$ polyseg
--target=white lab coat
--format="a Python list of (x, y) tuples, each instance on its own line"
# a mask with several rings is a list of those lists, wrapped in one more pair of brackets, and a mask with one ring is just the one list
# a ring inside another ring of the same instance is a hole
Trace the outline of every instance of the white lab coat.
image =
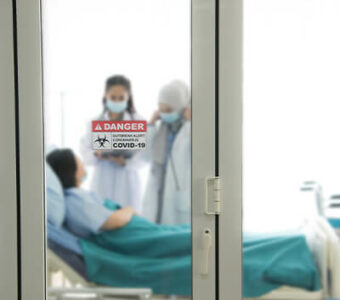
[[(141, 153), (135, 154), (132, 158), (126, 159), (126, 166), (121, 166), (113, 162), (97, 159), (94, 155), (94, 151), (91, 144), (92, 135), (91, 130), (91, 121), (88, 126), (87, 133), (81, 140), (81, 151), (85, 164), (94, 166), (94, 173), (91, 185), (91, 190), (97, 193), (104, 198), (108, 198), (117, 202), (123, 206), (132, 206), (136, 211), (140, 212), (142, 209), (141, 181), (140, 180), (138, 171), (142, 164), (142, 160)], [(127, 112), (125, 112), (123, 116), (123, 120), (143, 120), (143, 118), (137, 114), (132, 115)], [(105, 113), (93, 120), (109, 120), (108, 114)]]
[[(188, 120), (182, 126), (177, 134), (173, 143), (170, 156), (167, 162), (166, 173), (164, 174), (163, 201), (161, 208), (159, 204), (160, 194), (162, 175), (163, 169), (160, 164), (153, 162), (151, 166), (150, 174), (143, 202), (143, 215), (151, 221), (156, 222), (158, 213), (160, 213), (160, 224), (187, 224), (191, 222), (191, 126)], [(159, 123), (155, 126), (148, 126), (148, 137), (147, 144), (149, 154), (152, 161), (152, 143), (156, 132), (159, 128)]]

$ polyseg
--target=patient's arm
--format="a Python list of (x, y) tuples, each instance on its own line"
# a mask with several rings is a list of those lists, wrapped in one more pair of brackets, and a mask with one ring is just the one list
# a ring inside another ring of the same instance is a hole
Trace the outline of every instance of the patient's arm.
[(132, 217), (136, 212), (133, 208), (129, 207), (125, 207), (125, 208), (120, 209), (112, 213), (109, 217), (101, 227), (102, 230), (108, 230), (115, 229), (123, 227), (128, 223), (129, 223)]

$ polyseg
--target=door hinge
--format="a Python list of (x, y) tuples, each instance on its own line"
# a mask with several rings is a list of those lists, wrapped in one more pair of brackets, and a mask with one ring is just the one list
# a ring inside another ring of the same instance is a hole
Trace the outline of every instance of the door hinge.
[(220, 177), (207, 177), (206, 179), (205, 190), (206, 194), (205, 199), (205, 213), (209, 215), (219, 215), (221, 212), (221, 181)]

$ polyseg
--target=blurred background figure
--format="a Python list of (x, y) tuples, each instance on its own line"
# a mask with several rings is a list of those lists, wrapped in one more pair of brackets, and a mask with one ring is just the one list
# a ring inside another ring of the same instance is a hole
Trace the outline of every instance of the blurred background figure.
[(182, 81), (173, 81), (160, 89), (158, 100), (158, 110), (154, 112), (148, 126), (148, 139), (147, 143), (148, 151), (148, 158), (152, 163), (143, 203), (143, 215), (153, 222), (167, 224), (175, 224), (190, 223), (190, 215), (191, 207), (190, 203), (191, 195), (191, 140), (190, 136), (191, 132), (190, 118), (191, 114), (189, 106), (190, 104), (190, 93), (188, 88)]
[[(101, 197), (112, 199), (116, 201), (123, 206), (132, 206), (136, 211), (140, 211), (142, 207), (142, 197), (141, 184), (138, 172), (138, 169), (141, 165), (140, 153), (135, 151), (123, 150), (116, 150), (110, 151), (98, 150), (94, 151), (92, 147), (91, 124), (89, 124), (87, 134), (81, 139), (81, 152), (87, 165), (95, 165), (94, 173), (91, 185), (91, 190), (98, 193)], [(103, 112), (92, 120), (142, 120), (142, 117), (136, 113), (134, 105), (131, 85), (130, 81), (126, 77), (119, 75), (115, 75), (106, 80), (104, 96), (103, 97)]]

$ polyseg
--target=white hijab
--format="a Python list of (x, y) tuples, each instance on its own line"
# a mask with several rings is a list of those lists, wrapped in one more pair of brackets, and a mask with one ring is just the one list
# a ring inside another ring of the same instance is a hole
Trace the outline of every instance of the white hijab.
[(175, 80), (164, 86), (160, 91), (158, 98), (158, 102), (166, 104), (175, 112), (180, 113), (181, 117), (179, 120), (173, 123), (169, 124), (162, 122), (160, 127), (155, 135), (153, 145), (153, 160), (158, 163), (162, 164), (165, 162), (166, 152), (166, 147), (167, 137), (168, 131), (177, 132), (181, 127), (184, 121), (183, 118), (183, 113), (185, 109), (190, 105), (190, 94), (189, 89), (185, 83), (179, 80)]
[(158, 102), (161, 103), (167, 104), (173, 111), (177, 112), (182, 113), (185, 108), (189, 106), (190, 98), (189, 90), (187, 86), (184, 82), (177, 80), (175, 80), (166, 85), (160, 90), (158, 98)]

